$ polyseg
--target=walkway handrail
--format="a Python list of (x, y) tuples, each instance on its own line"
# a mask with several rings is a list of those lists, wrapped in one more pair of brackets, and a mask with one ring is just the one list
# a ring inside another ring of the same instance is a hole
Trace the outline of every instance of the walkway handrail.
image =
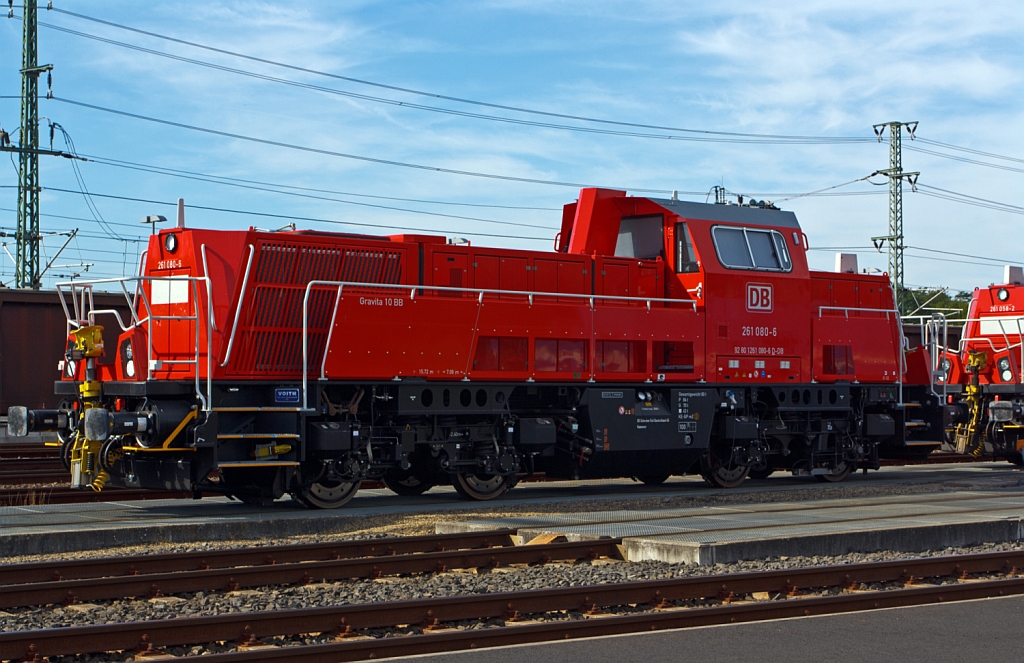
[(345, 287), (384, 289), (408, 291), (410, 300), (415, 300), (417, 291), (436, 291), (466, 293), (472, 293), (480, 303), (485, 294), (525, 296), (532, 307), (535, 297), (568, 298), (586, 300), (593, 311), (596, 300), (604, 300), (645, 302), (647, 309), (651, 310), (651, 303), (690, 304), (694, 313), (698, 310), (696, 301), (664, 298), (568, 293), (472, 288), (411, 284), (394, 284), (340, 281), (315, 280), (307, 283), (303, 297), (302, 330), (302, 407), (304, 411), (311, 411), (308, 405), (308, 321), (309, 313), (308, 309), (310, 294), (315, 287), (331, 287), (337, 289), (327, 342), (324, 347), (324, 356), (321, 362), (320, 380), (325, 379), (325, 365), (326, 357), (332, 335), (338, 303)]

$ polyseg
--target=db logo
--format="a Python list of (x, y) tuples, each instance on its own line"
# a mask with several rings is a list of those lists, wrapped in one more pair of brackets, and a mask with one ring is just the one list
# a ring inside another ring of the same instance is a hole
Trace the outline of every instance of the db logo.
[(747, 311), (760, 312), (773, 312), (773, 289), (771, 284), (764, 284), (748, 283), (747, 288), (746, 307)]

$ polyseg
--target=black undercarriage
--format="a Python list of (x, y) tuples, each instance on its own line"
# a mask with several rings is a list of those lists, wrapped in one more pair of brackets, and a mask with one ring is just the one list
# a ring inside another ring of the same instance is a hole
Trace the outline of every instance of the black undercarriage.
[(936, 395), (925, 389), (892, 385), (822, 384), (751, 385), (587, 384), (432, 382), (407, 380), (376, 383), (316, 382), (303, 395), (301, 383), (215, 382), (205, 409), (192, 383), (104, 383), (102, 401), (107, 409), (145, 415), (136, 431), (106, 437), (99, 458), (109, 485), (227, 494), (247, 502), (266, 503), (287, 494), (303, 504), (327, 509), (346, 503), (364, 480), (380, 480), (399, 494), (416, 495), (435, 485), (452, 484), (464, 497), (480, 500), (496, 498), (524, 477), (539, 475), (561, 479), (635, 478), (654, 485), (673, 475), (700, 474), (715, 486), (728, 487), (781, 470), (837, 482), (856, 469), (878, 468), (881, 458), (924, 456), (943, 442), (943, 410)]

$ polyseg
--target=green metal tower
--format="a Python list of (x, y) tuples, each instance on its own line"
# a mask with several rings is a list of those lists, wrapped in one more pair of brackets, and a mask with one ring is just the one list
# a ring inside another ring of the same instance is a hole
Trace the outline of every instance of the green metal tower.
[(889, 232), (887, 236), (873, 237), (872, 241), (879, 250), (884, 243), (888, 246), (888, 273), (894, 289), (897, 305), (904, 314), (901, 306), (904, 289), (904, 248), (902, 186), (904, 179), (914, 187), (920, 172), (903, 172), (901, 160), (901, 140), (904, 129), (912, 140), (919, 122), (892, 122), (874, 125), (873, 128), (880, 142), (887, 127), (889, 131), (890, 155), (890, 167), (876, 172), (889, 178)]
[(39, 152), (38, 85), (39, 74), (52, 70), (52, 65), (38, 66), (37, 61), (37, 9), (34, 2), (26, 2), (23, 8), (23, 38), (22, 103), (19, 148), (19, 185), (16, 267), (16, 288), (41, 288), (39, 268), (39, 248), (40, 234), (39, 199), (40, 195), (38, 158)]

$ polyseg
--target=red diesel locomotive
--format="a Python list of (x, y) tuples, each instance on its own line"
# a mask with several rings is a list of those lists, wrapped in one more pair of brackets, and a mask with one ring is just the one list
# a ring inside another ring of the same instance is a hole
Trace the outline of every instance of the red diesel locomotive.
[(372, 236), (308, 231), (215, 231), (179, 226), (152, 236), (139, 277), (111, 281), (132, 306), (130, 319), (91, 306), (92, 282), (59, 285), (69, 322), (67, 353), (56, 388), (67, 399), (58, 411), (10, 410), (10, 432), (59, 429), (74, 485), (98, 490), (107, 485), (225, 493), (247, 502), (265, 502), (288, 494), (307, 506), (332, 509), (347, 502), (364, 479), (381, 479), (396, 492), (414, 495), (446, 482), (470, 499), (498, 497), (526, 472), (573, 479), (633, 477), (654, 485), (675, 474), (697, 473), (722, 488), (781, 468), (835, 482), (857, 468), (877, 468), (882, 457), (925, 455), (944, 441), (943, 404), (931, 381), (932, 357), (924, 347), (905, 352), (900, 320), (886, 276), (809, 271), (806, 238), (793, 214), (767, 205), (720, 205), (628, 196), (623, 191), (583, 189), (577, 202), (565, 206), (554, 252), (474, 247), (429, 235)]

